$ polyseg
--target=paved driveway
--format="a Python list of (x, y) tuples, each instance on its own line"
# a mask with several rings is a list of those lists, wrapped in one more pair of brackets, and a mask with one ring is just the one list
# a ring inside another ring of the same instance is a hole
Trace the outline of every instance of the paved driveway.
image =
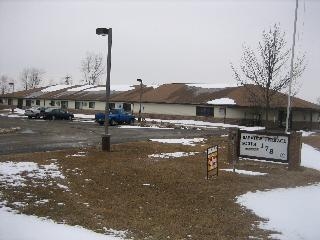
[[(9, 118), (4, 116), (0, 116), (0, 128), (7, 129), (19, 127), (19, 130), (13, 132), (0, 135), (0, 155), (18, 153), (57, 150), (75, 147), (96, 146), (101, 143), (101, 135), (104, 134), (104, 127), (91, 122), (65, 121), (50, 121), (21, 118)], [(109, 130), (111, 137), (111, 143), (120, 143), (125, 142), (147, 140), (151, 138), (176, 138), (205, 137), (210, 135), (221, 134), (223, 130), (218, 130), (214, 129), (206, 130), (168, 129), (163, 129), (127, 128), (112, 127)]]

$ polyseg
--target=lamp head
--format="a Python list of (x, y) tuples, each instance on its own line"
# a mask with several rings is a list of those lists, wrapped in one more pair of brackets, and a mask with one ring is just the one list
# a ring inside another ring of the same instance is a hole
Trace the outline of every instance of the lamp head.
[(142, 80), (141, 79), (137, 79), (138, 82), (142, 83)]
[(96, 34), (99, 35), (105, 36), (108, 35), (109, 31), (109, 29), (105, 28), (96, 28)]

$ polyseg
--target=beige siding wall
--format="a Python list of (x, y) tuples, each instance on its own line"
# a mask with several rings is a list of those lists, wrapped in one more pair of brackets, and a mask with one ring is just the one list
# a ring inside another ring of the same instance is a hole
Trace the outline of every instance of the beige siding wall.
[(310, 114), (306, 112), (302, 112), (294, 111), (292, 117), (292, 121), (310, 121)]
[(95, 105), (95, 110), (97, 110), (101, 111), (105, 110), (105, 102), (96, 102)]
[[(162, 104), (146, 103), (142, 103), (142, 113), (158, 114), (175, 115), (191, 116), (195, 116), (196, 114), (196, 106), (189, 105), (171, 104)], [(134, 105), (133, 103), (133, 110), (134, 114), (139, 112), (139, 107), (140, 107), (139, 103), (135, 103)]]
[(320, 113), (313, 113), (313, 122), (316, 122), (320, 121)]
[[(216, 106), (214, 108), (214, 118), (218, 118), (221, 119), (219, 118), (223, 119), (225, 117), (225, 107), (221, 106), (222, 107)], [(228, 110), (228, 109), (226, 110), (227, 112)]]
[(312, 114), (308, 111), (293, 111), (293, 116), (292, 120), (295, 121), (306, 122), (310, 122), (312, 118), (312, 122), (317, 122), (319, 118), (320, 114), (320, 113), (312, 113)]
[(237, 108), (227, 108), (226, 111), (226, 118), (239, 119), (244, 119), (245, 115), (244, 112), (245, 110)]

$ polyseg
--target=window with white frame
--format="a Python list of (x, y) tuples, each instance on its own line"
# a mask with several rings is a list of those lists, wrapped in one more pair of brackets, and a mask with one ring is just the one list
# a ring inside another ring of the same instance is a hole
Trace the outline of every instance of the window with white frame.
[(89, 102), (89, 108), (94, 109), (95, 107), (95, 102)]

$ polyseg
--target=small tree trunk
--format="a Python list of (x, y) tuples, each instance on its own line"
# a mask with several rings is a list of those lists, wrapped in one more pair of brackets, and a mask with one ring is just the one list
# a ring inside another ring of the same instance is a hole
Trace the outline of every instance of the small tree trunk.
[(269, 108), (270, 110), (269, 102), (267, 102), (265, 110), (265, 128), (268, 129), (270, 128), (269, 121)]

